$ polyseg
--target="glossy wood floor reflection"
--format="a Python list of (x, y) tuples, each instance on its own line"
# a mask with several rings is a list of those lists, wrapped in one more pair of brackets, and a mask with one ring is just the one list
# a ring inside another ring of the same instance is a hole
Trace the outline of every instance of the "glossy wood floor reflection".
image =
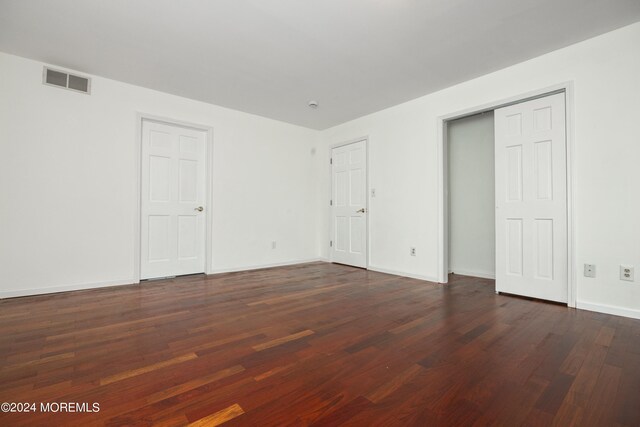
[(0, 414), (0, 425), (197, 425), (280, 426), (297, 425), (428, 426), (481, 425), (640, 426), (640, 321), (571, 309), (557, 305), (495, 294), (492, 281), (453, 275), (451, 285), (445, 286), (337, 265), (314, 263), (303, 265), (207, 277), (195, 276), (130, 286), (0, 301), (0, 402), (99, 402), (99, 413)]

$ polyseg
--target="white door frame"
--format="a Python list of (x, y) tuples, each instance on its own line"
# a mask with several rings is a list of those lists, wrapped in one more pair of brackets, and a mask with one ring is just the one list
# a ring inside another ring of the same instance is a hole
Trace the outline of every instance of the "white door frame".
[(488, 103), (468, 108), (444, 115), (437, 118), (438, 140), (438, 202), (439, 206), (438, 231), (438, 281), (443, 284), (448, 282), (449, 249), (448, 198), (448, 173), (447, 122), (469, 116), (556, 93), (565, 93), (567, 153), (567, 189), (568, 261), (568, 306), (576, 308), (576, 276), (575, 253), (574, 210), (573, 190), (574, 180), (573, 154), (574, 150), (574, 85), (572, 80), (563, 83)]
[(135, 164), (136, 178), (134, 196), (135, 215), (134, 220), (134, 272), (133, 276), (135, 283), (139, 283), (141, 279), (141, 201), (142, 169), (142, 153), (143, 137), (142, 132), (143, 122), (147, 121), (198, 130), (206, 133), (205, 154), (205, 199), (206, 203), (205, 216), (205, 274), (209, 274), (212, 270), (212, 225), (213, 199), (212, 195), (213, 159), (213, 127), (144, 113), (137, 113), (136, 126), (136, 137)]
[[(369, 160), (369, 136), (364, 136), (364, 137), (352, 139), (347, 141), (334, 144), (329, 147), (327, 164), (330, 164), (329, 172), (330, 190), (329, 194), (331, 200), (333, 196), (333, 177), (331, 163), (333, 149), (352, 144), (357, 142), (364, 141), (366, 150), (366, 157), (365, 161), (366, 169), (365, 179), (366, 185), (366, 204), (365, 226), (366, 248), (365, 252), (366, 264), (365, 269), (369, 270), (370, 260), (370, 246), (369, 242), (370, 238), (369, 221), (370, 210), (369, 203), (370, 192), (369, 185), (369, 171), (370, 167)], [(334, 228), (332, 215), (333, 209), (331, 205), (329, 207), (329, 241), (333, 241), (334, 232)], [(333, 248), (329, 247), (329, 262), (333, 262)]]

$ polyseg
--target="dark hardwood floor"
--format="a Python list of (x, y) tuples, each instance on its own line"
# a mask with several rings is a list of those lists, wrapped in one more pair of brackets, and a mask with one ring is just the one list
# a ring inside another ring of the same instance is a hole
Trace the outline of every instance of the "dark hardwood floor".
[(640, 321), (572, 309), (553, 304), (494, 294), (493, 281), (453, 275), (449, 287), (338, 265), (316, 263), (303, 265), (207, 277), (195, 276), (128, 286), (0, 301), (0, 402), (71, 402), (99, 404), (99, 413), (40, 413), (0, 413), (0, 425), (187, 425), (237, 425), (242, 426), (333, 425), (394, 426), (481, 425), (640, 426)]

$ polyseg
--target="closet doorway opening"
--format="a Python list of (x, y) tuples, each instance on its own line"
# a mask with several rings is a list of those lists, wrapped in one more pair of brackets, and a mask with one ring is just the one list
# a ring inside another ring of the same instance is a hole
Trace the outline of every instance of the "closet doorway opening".
[(450, 272), (485, 279), (495, 279), (496, 293), (513, 294), (575, 305), (575, 285), (573, 263), (571, 196), (570, 141), (567, 122), (567, 87), (553, 91), (517, 98), (442, 118), (442, 151), (441, 282), (448, 282)]

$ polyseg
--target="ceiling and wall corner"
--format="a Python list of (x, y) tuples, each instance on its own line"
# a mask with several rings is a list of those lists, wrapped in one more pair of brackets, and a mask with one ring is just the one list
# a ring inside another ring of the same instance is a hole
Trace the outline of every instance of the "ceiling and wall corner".
[[(636, 0), (349, 0), (283, 0), (279, 1), (245, 0), (138, 0), (134, 2), (126, 0), (0, 0), (0, 51), (79, 71), (316, 129), (324, 129), (506, 67), (640, 20), (640, 2)], [(310, 100), (320, 101), (317, 111), (305, 107)]]

